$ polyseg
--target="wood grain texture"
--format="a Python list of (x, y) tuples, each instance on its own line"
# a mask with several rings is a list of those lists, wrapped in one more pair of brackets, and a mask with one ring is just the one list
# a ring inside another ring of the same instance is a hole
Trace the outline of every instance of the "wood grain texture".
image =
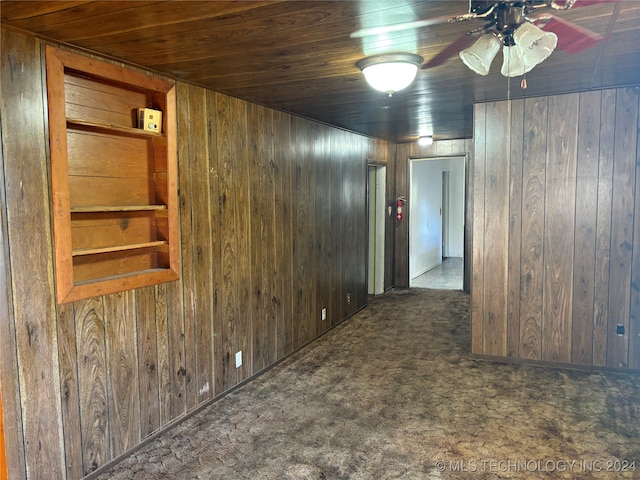
[[(633, 236), (634, 240), (632, 258), (631, 297), (629, 323), (629, 358), (628, 367), (639, 371), (640, 367), (640, 141), (637, 145), (635, 172), (636, 170), (635, 191), (634, 230)], [(640, 92), (636, 91), (637, 100), (640, 108)]]
[(520, 263), (522, 242), (522, 209), (523, 149), (524, 137), (522, 133), (524, 129), (524, 100), (516, 100), (511, 102), (510, 146), (509, 183), (509, 214), (507, 266), (508, 283), (507, 300), (507, 322), (506, 355), (510, 357), (518, 357), (520, 345), (520, 300), (521, 278), (521, 267)]
[(231, 98), (224, 95), (218, 95), (216, 99), (217, 117), (216, 115), (220, 201), (221, 254), (220, 263), (222, 285), (221, 286), (222, 329), (220, 333), (223, 339), (222, 349), (218, 354), (218, 359), (221, 363), (222, 369), (221, 388), (224, 391), (237, 383), (237, 375), (235, 367), (236, 337), (237, 294), (236, 290), (237, 278), (236, 264), (238, 260), (237, 245), (235, 241), (236, 235), (236, 207), (234, 199), (235, 179), (235, 156), (233, 112), (231, 110)]
[(545, 189), (545, 203), (548, 207), (545, 213), (544, 238), (544, 288), (542, 360), (569, 364), (571, 360), (572, 278), (573, 274), (576, 175), (577, 151), (578, 94), (549, 97), (548, 124), (554, 126), (554, 133), (549, 135), (547, 145), (547, 171)]
[(234, 194), (236, 219), (236, 240), (238, 257), (240, 261), (237, 269), (237, 316), (236, 341), (234, 353), (241, 351), (243, 355), (243, 363), (237, 370), (237, 381), (240, 382), (252, 375), (252, 313), (250, 299), (251, 286), (250, 255), (250, 203), (249, 180), (250, 174), (249, 159), (250, 155), (248, 143), (247, 102), (232, 98), (230, 102), (232, 114), (232, 126), (234, 133), (235, 153), (234, 164)]
[[(484, 180), (485, 186), (484, 251), (484, 286), (485, 290), (483, 328), (484, 333), (483, 352), (489, 355), (505, 355), (507, 347), (507, 277), (509, 200), (509, 175), (507, 157), (509, 151), (510, 131), (507, 127), (506, 131), (486, 131), (485, 176)], [(486, 123), (493, 126), (505, 118), (508, 123), (510, 116), (510, 104), (503, 102), (486, 104)]]
[[(184, 372), (186, 408), (188, 412), (196, 406), (196, 333), (194, 277), (194, 251), (196, 240), (193, 233), (194, 224), (192, 216), (193, 203), (191, 185), (195, 176), (192, 170), (192, 158), (191, 145), (195, 149), (199, 149), (205, 139), (195, 136), (195, 142), (185, 141), (191, 134), (191, 112), (190, 93), (191, 89), (187, 84), (179, 83), (176, 88), (178, 135), (180, 139), (178, 143), (180, 226), (181, 236), (184, 240), (181, 244), (181, 250), (182, 258), (188, 260), (182, 264), (182, 274), (183, 296), (184, 344)], [(195, 97), (194, 103), (202, 99)], [(198, 104), (195, 108), (202, 108)], [(202, 220), (207, 222), (208, 218)], [(194, 122), (198, 122), (197, 117)]]
[(159, 426), (168, 424), (171, 419), (171, 368), (167, 319), (167, 306), (166, 301), (167, 297), (166, 293), (167, 291), (166, 284), (159, 284), (154, 287), (156, 300), (155, 305), (155, 317), (156, 331), (157, 353), (158, 396)]
[(211, 392), (214, 397), (222, 393), (221, 385), (222, 375), (222, 363), (218, 355), (222, 350), (222, 327), (221, 290), (222, 278), (219, 263), (221, 256), (221, 225), (219, 173), (216, 115), (217, 111), (216, 96), (215, 92), (207, 90), (206, 95), (207, 134), (209, 170), (207, 174), (209, 178), (209, 199), (211, 203), (209, 212), (210, 216), (211, 239), (209, 248), (211, 252), (212, 262), (209, 274), (212, 285), (211, 299), (212, 305), (211, 333), (212, 337), (211, 356)]
[(276, 258), (277, 298), (277, 357), (281, 358), (293, 350), (293, 269), (292, 226), (293, 200), (291, 193), (291, 117), (282, 113), (273, 111), (274, 131), (274, 177), (275, 185), (274, 222), (276, 226)]
[[(15, 317), (13, 307), (13, 290), (11, 276), (11, 260), (8, 235), (9, 231), (8, 220), (5, 172), (5, 164), (9, 161), (5, 158), (4, 151), (6, 140), (6, 133), (2, 126), (4, 115), (0, 113), (0, 296), (6, 300), (0, 303), (0, 365), (5, 368), (0, 368), (0, 385), (2, 389), (3, 445), (6, 451), (5, 460), (6, 473), (13, 478), (26, 478), (22, 421), (20, 405), (19, 376), (15, 338)], [(9, 61), (10, 55), (0, 56), (0, 81), (6, 86), (6, 76), (10, 69)], [(0, 41), (5, 48), (10, 44), (11, 40), (4, 30), (0, 30)], [(3, 95), (0, 99), (0, 112), (6, 111), (6, 107), (4, 103), (5, 98)]]
[(83, 473), (88, 474), (111, 459), (109, 446), (110, 430), (107, 385), (106, 330), (102, 298), (95, 298), (74, 303), (75, 313), (76, 334), (78, 349), (78, 377), (82, 433), (83, 463)]
[(153, 286), (140, 288), (136, 293), (136, 319), (138, 362), (138, 369), (140, 396), (140, 430), (142, 440), (160, 428), (160, 422), (159, 382), (157, 325), (156, 320), (156, 292)]
[[(6, 210), (9, 245), (13, 311), (15, 326), (15, 342), (18, 376), (21, 392), (30, 392), (27, 397), (21, 397), (24, 456), (29, 476), (33, 478), (63, 478), (65, 474), (58, 350), (53, 278), (52, 237), (50, 226), (45, 132), (40, 42), (33, 38), (6, 33), (2, 29), (2, 130)], [(12, 453), (8, 461), (13, 467), (14, 458)], [(8, 428), (14, 429), (18, 426), (10, 424)]]
[(614, 146), (615, 115), (616, 107), (616, 90), (604, 90), (602, 94), (602, 107), (600, 115), (600, 140), (597, 196), (598, 200), (597, 209), (595, 262), (593, 333), (593, 364), (599, 366), (607, 365), (607, 348), (609, 309), (611, 228)]
[(600, 113), (602, 92), (585, 92), (580, 95), (579, 102), (577, 167), (574, 260), (571, 354), (571, 363), (591, 364), (593, 360), (593, 327), (596, 235), (598, 166)]
[[(616, 98), (616, 117), (615, 124), (612, 205), (610, 276), (608, 337), (607, 344), (607, 365), (615, 367), (627, 367), (628, 365), (631, 270), (633, 239), (633, 227), (636, 166), (632, 160), (637, 153), (638, 129), (638, 88), (618, 88)], [(619, 325), (623, 326), (625, 334), (620, 336), (616, 330)]]
[[(144, 235), (155, 219), (160, 235), (168, 235), (166, 211), (174, 207), (181, 216), (181, 234), (175, 244), (180, 280), (75, 302), (54, 308), (50, 231), (41, 227), (51, 223), (43, 106), (37, 114), (23, 110), (2, 95), (2, 224), (3, 256), (0, 280), (9, 297), (0, 333), (2, 344), (2, 380), (7, 446), (16, 445), (7, 460), (11, 474), (24, 479), (27, 469), (46, 476), (81, 478), (135, 448), (145, 438), (279, 360), (367, 303), (364, 261), (366, 242), (365, 168), (367, 157), (391, 162), (392, 145), (253, 105), (198, 87), (178, 83), (177, 122), (182, 137), (156, 162), (161, 182), (170, 177), (168, 158), (177, 152), (180, 158), (180, 203), (167, 198), (168, 209), (145, 211), (129, 223), (134, 240), (152, 240)], [(9, 87), (12, 70), (21, 70), (21, 63), (12, 64), (14, 52), (2, 61), (3, 88), (34, 101), (43, 97), (39, 50), (31, 47), (17, 51), (36, 66), (37, 81)], [(103, 247), (101, 232), (117, 224), (87, 219), (86, 211), (73, 213), (76, 228), (97, 229), (87, 248), (96, 240)], [(85, 262), (87, 255), (79, 255), (76, 268), (100, 271), (100, 262)], [(329, 301), (329, 324), (319, 323), (319, 305)], [(239, 377), (234, 356), (242, 348), (246, 371)], [(300, 303), (294, 295), (302, 271), (307, 274)], [(294, 237), (303, 259), (304, 270), (294, 260)], [(34, 441), (41, 441), (46, 455), (34, 455)], [(254, 288), (260, 283), (260, 301), (249, 303)], [(18, 44), (26, 42), (21, 34), (10, 33)], [(29, 330), (13, 329), (17, 324), (35, 326)], [(168, 262), (166, 252), (162, 249), (158, 261)], [(28, 221), (15, 212), (30, 211)], [(352, 293), (352, 303), (347, 309), (346, 294)], [(304, 175), (294, 180), (297, 166)], [(315, 187), (315, 178), (321, 179), (322, 189)], [(153, 192), (166, 198), (168, 190)], [(20, 120), (7, 127), (6, 119)], [(40, 125), (25, 135), (26, 127)], [(294, 302), (301, 315), (294, 315)], [(342, 235), (349, 224), (348, 238)]]
[(67, 478), (81, 478), (83, 474), (82, 430), (80, 412), (80, 399), (78, 383), (78, 363), (74, 309), (73, 304), (66, 304), (57, 307), (58, 345), (59, 351), (61, 391), (63, 426), (66, 438), (65, 445), (65, 463)]
[(475, 134), (474, 157), (472, 164), (473, 192), (473, 224), (472, 251), (471, 304), (471, 352), (477, 354), (483, 354), (484, 338), (484, 300), (485, 296), (484, 273), (484, 249), (485, 182), (486, 147), (485, 140), (487, 128), (486, 119), (486, 104), (475, 104), (474, 109), (474, 130)]
[(543, 261), (543, 242), (544, 232), (546, 167), (545, 163), (547, 144), (547, 98), (526, 100), (525, 105), (523, 172), (522, 203), (522, 237), (523, 241), (521, 249), (520, 352), (521, 358), (540, 360), (542, 355), (542, 309), (544, 268)]
[(110, 446), (111, 458), (114, 458), (137, 445), (140, 441), (140, 405), (136, 323), (135, 292), (127, 291), (104, 297), (104, 311), (106, 327), (107, 369), (107, 389), (109, 409), (110, 435)]

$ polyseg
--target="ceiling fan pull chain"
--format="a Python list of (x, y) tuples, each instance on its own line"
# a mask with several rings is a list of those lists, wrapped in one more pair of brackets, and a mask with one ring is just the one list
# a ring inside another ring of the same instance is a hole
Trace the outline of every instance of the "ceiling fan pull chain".
[(521, 88), (522, 90), (526, 90), (527, 88), (527, 82), (526, 75), (523, 75), (523, 77), (521, 81)]

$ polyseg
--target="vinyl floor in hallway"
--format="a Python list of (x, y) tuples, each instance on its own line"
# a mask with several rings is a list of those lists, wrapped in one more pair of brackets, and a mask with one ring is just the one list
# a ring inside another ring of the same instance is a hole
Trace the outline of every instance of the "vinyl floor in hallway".
[(462, 290), (463, 286), (463, 259), (460, 257), (451, 257), (444, 259), (442, 263), (419, 276), (411, 280), (411, 287), (416, 288), (447, 289), (445, 290)]
[(264, 374), (242, 386), (154, 440), (100, 476), (101, 480), (317, 479), (372, 480), (399, 479), (601, 479), (640, 478), (640, 376), (624, 372), (583, 370), (486, 361), (469, 354), (469, 296), (461, 291), (410, 289), (389, 292), (371, 299), (369, 306)]

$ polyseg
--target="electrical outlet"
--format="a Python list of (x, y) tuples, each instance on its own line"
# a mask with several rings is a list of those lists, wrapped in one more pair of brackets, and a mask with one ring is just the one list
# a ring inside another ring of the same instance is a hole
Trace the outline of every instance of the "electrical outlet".
[(242, 367), (242, 351), (238, 351), (235, 356), (236, 368), (239, 368), (241, 365)]
[(321, 320), (324, 321), (327, 319), (327, 310), (326, 308), (322, 308), (321, 313)]
[(351, 302), (351, 293), (347, 293), (347, 304), (350, 304)]

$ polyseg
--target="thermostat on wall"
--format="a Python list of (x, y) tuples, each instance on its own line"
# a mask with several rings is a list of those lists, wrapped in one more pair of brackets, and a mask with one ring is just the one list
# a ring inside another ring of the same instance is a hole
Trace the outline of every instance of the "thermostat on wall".
[(160, 133), (161, 129), (162, 121), (162, 113), (161, 111), (148, 108), (138, 108), (138, 127), (144, 130), (153, 132)]

